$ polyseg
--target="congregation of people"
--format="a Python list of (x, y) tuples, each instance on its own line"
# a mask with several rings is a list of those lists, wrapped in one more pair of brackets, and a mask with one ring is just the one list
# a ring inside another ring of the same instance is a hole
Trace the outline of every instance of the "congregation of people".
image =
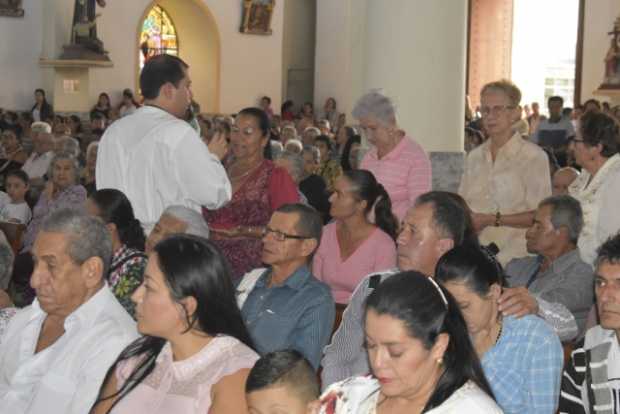
[(176, 56), (161, 55), (150, 58), (140, 74), (140, 100), (128, 88), (115, 106), (107, 93), (101, 93), (86, 122), (77, 115), (55, 114), (42, 89), (35, 90), (33, 108), (27, 112), (2, 111), (0, 165), (0, 343), (0, 414), (87, 413), (335, 414), (434, 413), (620, 413), (620, 124), (614, 111), (591, 99), (582, 107), (566, 111), (560, 96), (548, 99), (549, 118), (542, 115), (538, 104), (522, 106), (520, 89), (505, 79), (486, 84), (481, 92), (479, 109), (466, 111), (464, 172), (457, 192), (433, 190), (431, 160), (422, 145), (399, 125), (396, 104), (377, 89), (360, 96), (348, 120), (331, 97), (315, 112), (314, 104), (285, 101), (277, 114), (268, 96), (232, 115), (203, 115), (191, 92), (191, 68)]

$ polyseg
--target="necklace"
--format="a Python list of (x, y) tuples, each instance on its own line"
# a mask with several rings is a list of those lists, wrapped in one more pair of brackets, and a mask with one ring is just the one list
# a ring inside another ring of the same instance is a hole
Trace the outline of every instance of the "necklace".
[(499, 323), (499, 330), (494, 343), (497, 344), (502, 334), (503, 328), (503, 320), (504, 319), (500, 318)]
[[(243, 178), (247, 176), (258, 168), (262, 163), (263, 162), (259, 162), (258, 164), (252, 167), (245, 172), (241, 174), (237, 175), (230, 175), (229, 177), (230, 181), (236, 181)], [(233, 169), (232, 167), (231, 170)]]

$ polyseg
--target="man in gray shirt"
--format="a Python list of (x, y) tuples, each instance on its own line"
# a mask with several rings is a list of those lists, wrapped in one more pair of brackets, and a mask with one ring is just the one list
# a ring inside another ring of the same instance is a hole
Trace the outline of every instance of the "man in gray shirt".
[[(514, 259), (507, 264), (506, 269), (507, 280), (510, 287), (505, 289), (500, 299), (500, 309), (504, 314), (519, 317), (529, 314), (538, 315), (552, 325), (563, 341), (574, 339), (584, 328), (588, 313), (593, 303), (593, 269), (581, 259), (577, 247), (577, 241), (583, 225), (583, 216), (581, 207), (578, 201), (568, 195), (550, 197), (542, 201), (539, 205), (532, 225), (526, 234), (528, 252), (537, 255)], [(561, 316), (556, 312), (548, 311), (551, 307), (557, 310), (567, 309), (571, 313)]]
[(383, 280), (400, 271), (415, 270), (432, 277), (439, 258), (450, 249), (476, 236), (471, 227), (471, 219), (465, 209), (462, 200), (459, 202), (456, 195), (438, 191), (423, 194), (418, 197), (413, 207), (409, 209), (402, 225), (402, 231), (398, 238), (398, 268), (390, 271), (369, 275), (360, 282), (352, 296), (348, 305), (343, 314), (342, 321), (331, 342), (325, 349), (321, 364), (323, 368), (321, 376), (323, 389), (333, 383), (355, 375), (362, 375), (370, 372), (366, 352), (363, 347), (364, 340), (363, 321), (365, 299)]

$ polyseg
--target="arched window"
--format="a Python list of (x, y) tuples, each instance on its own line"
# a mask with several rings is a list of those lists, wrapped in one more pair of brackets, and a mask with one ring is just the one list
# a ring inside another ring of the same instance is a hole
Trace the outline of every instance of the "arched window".
[(143, 23), (140, 38), (140, 49), (139, 53), (140, 71), (145, 63), (150, 57), (162, 54), (167, 54), (177, 56), (179, 51), (178, 46), (177, 30), (167, 12), (160, 5), (155, 5), (149, 12)]

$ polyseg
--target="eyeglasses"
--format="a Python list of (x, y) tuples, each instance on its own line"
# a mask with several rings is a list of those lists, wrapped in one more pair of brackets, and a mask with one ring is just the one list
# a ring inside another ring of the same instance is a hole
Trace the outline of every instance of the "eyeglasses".
[(480, 113), (481, 111), (482, 116), (488, 116), (489, 114), (498, 115), (503, 114), (505, 111), (515, 109), (515, 106), (502, 105), (498, 105), (498, 106), (489, 107), (485, 106), (480, 108)]
[(235, 125), (232, 125), (231, 128), (231, 132), (237, 134), (237, 133), (241, 133), (244, 135), (249, 137), (250, 136), (254, 133), (255, 129), (252, 127), (246, 127), (242, 129), (239, 127)]
[(293, 235), (282, 232), (278, 230), (271, 229), (271, 228), (267, 226), (263, 229), (262, 236), (263, 238), (267, 236), (269, 234), (273, 234), (275, 239), (278, 241), (284, 241), (287, 239), (296, 239), (300, 240), (307, 239), (311, 239), (312, 237), (296, 235)]
[(570, 139), (569, 142), (578, 143), (584, 143), (585, 141), (586, 140), (575, 138), (577, 137), (574, 137)]

